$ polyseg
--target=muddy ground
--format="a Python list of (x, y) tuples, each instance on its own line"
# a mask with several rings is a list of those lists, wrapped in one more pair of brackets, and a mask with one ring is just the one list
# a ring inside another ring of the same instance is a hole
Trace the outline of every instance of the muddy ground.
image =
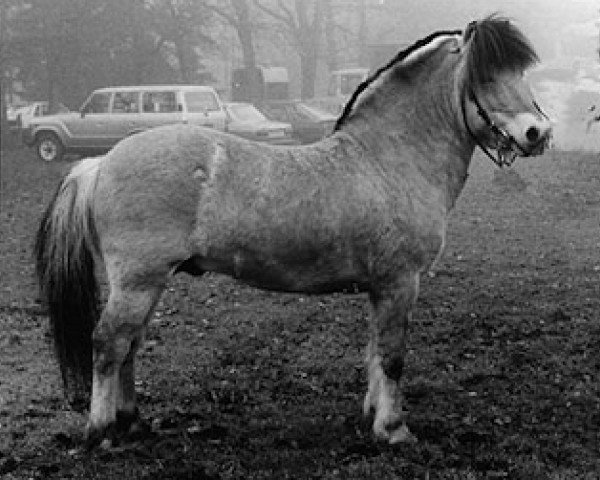
[(498, 172), (485, 157), (476, 155), (466, 188), (451, 218), (447, 250), (434, 278), (425, 278), (410, 331), (405, 382), (410, 429), (420, 438), (418, 444), (393, 448), (373, 442), (368, 424), (360, 416), (366, 384), (362, 359), (366, 336), (367, 299), (360, 295), (308, 296), (257, 291), (215, 274), (198, 280), (183, 276), (173, 279), (151, 323), (146, 346), (141, 353), (137, 383), (142, 413), (153, 425), (153, 436), (113, 450), (87, 452), (81, 449), (84, 417), (66, 408), (47, 333), (47, 318), (37, 300), (30, 250), (39, 215), (69, 163), (42, 164), (26, 149), (2, 154), (0, 265), (0, 477), (8, 479), (393, 479), (599, 479), (600, 472), (600, 161), (597, 155), (555, 150), (538, 159), (520, 159), (511, 172)]

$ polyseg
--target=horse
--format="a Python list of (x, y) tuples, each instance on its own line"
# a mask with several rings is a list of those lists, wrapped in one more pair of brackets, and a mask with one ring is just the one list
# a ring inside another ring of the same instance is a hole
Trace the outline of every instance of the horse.
[[(374, 439), (392, 444), (416, 440), (407, 426), (400, 383), (403, 371), (407, 328), (418, 294), (420, 278), (443, 252), (449, 214), (464, 186), (473, 153), (478, 145), (499, 166), (509, 165), (517, 158), (543, 154), (551, 135), (551, 124), (534, 99), (523, 74), (539, 60), (530, 42), (512, 22), (496, 14), (470, 23), (466, 29), (436, 31), (401, 52), (367, 78), (353, 94), (330, 134), (312, 145), (278, 146), (256, 143), (207, 128), (182, 124), (155, 128), (124, 139), (104, 156), (82, 160), (64, 177), (41, 220), (35, 246), (37, 277), (49, 311), (54, 343), (67, 399), (76, 407), (91, 398), (85, 438), (90, 445), (110, 447), (144, 425), (136, 404), (134, 383), (135, 355), (143, 340), (145, 328), (170, 275), (182, 272), (197, 276), (209, 271), (225, 274), (253, 286), (274, 291), (317, 293), (363, 291), (370, 302), (369, 341), (366, 350), (367, 389), (362, 410), (371, 417)], [(99, 268), (103, 268), (109, 289), (104, 308), (100, 307)]]

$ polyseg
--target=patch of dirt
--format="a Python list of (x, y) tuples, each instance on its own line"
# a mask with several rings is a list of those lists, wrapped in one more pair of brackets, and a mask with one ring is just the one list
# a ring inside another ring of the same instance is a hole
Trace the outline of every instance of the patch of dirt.
[(553, 151), (540, 158), (518, 160), (513, 169), (499, 174), (484, 156), (474, 158), (469, 182), (451, 217), (447, 251), (433, 278), (425, 277), (410, 333), (404, 381), (411, 430), (420, 438), (416, 445), (393, 448), (373, 442), (368, 423), (361, 418), (361, 404), (366, 385), (362, 356), (367, 336), (367, 300), (361, 295), (306, 296), (259, 291), (214, 274), (197, 280), (182, 276), (173, 279), (152, 320), (136, 383), (143, 415), (151, 425), (153, 434), (109, 451), (87, 452), (81, 449), (85, 418), (64, 406), (58, 372), (49, 343), (45, 311), (38, 303), (30, 251), (38, 219), (69, 163), (43, 164), (25, 150), (2, 154), (0, 264), (0, 477), (8, 479), (308, 479), (376, 479), (408, 478), (455, 479), (595, 479), (600, 471), (600, 329), (598, 322), (600, 273), (600, 163), (594, 154)]

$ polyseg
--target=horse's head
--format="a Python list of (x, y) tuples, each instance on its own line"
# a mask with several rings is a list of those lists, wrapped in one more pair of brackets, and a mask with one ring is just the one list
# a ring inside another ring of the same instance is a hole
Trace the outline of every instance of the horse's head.
[[(470, 23), (464, 34), (464, 44), (461, 50), (462, 59), (462, 73), (459, 87), (461, 111), (466, 129), (480, 147), (499, 165), (510, 165), (517, 156), (529, 156), (541, 154), (548, 144), (551, 134), (551, 122), (537, 104), (523, 75), (526, 70), (538, 61), (538, 57), (528, 41), (517, 28), (507, 20), (496, 16), (492, 16), (480, 21)], [(492, 148), (498, 152), (497, 160), (487, 150)]]

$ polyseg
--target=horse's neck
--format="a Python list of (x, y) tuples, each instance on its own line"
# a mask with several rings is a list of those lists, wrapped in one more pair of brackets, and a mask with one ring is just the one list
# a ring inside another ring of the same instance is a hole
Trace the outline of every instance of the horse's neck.
[(442, 190), (447, 209), (452, 208), (464, 185), (474, 145), (463, 127), (459, 99), (453, 83), (447, 76), (452, 72), (438, 72), (439, 85), (427, 90), (423, 86), (429, 78), (412, 78), (410, 84), (400, 85), (389, 79), (377, 86), (377, 90), (357, 106), (355, 113), (342, 129), (356, 138), (363, 147), (369, 151), (366, 157), (392, 171), (404, 169), (409, 161), (435, 188)]

